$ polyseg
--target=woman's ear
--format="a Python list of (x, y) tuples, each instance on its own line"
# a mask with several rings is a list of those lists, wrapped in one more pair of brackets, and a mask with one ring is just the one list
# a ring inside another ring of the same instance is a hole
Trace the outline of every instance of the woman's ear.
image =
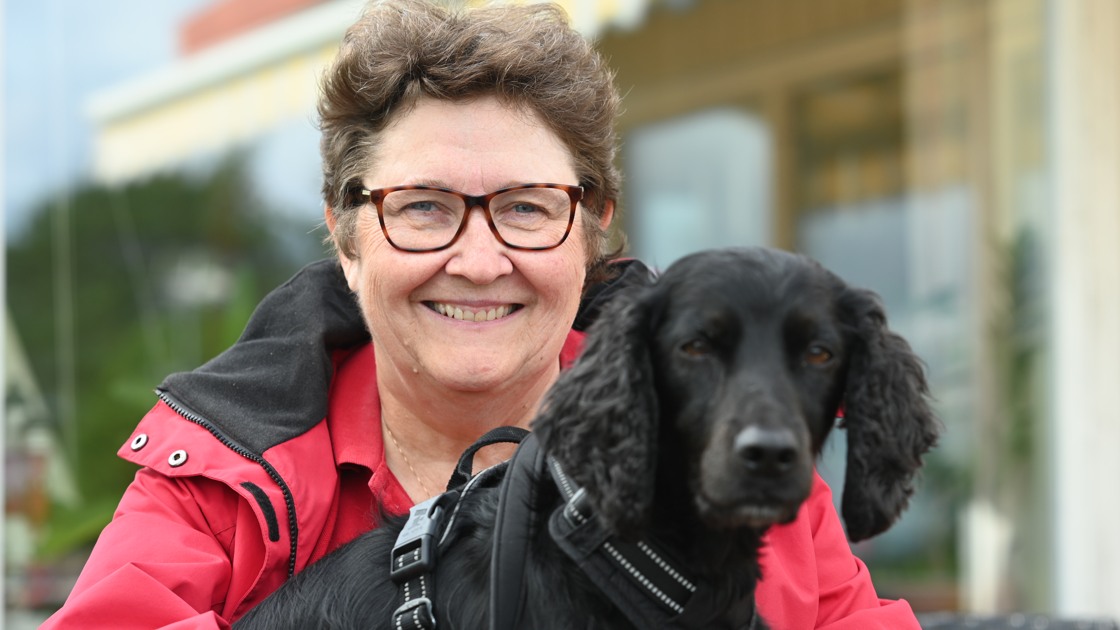
[(338, 250), (337, 255), (348, 285), (352, 292), (358, 292), (360, 284), (359, 281), (361, 274), (361, 259), (353, 259), (349, 257), (340, 250)]
[(615, 204), (614, 200), (607, 200), (604, 205), (604, 210), (599, 220), (600, 228), (605, 231), (609, 228), (613, 220), (613, 216), (615, 208)]
[(328, 205), (324, 207), (324, 215), (325, 223), (331, 235), (340, 264), (346, 278), (349, 287), (352, 292), (357, 292), (359, 287), (358, 280), (361, 274), (361, 267), (360, 260), (351, 258), (344, 253), (338, 242), (335, 232), (337, 224), (337, 219), (334, 214), (332, 207)]

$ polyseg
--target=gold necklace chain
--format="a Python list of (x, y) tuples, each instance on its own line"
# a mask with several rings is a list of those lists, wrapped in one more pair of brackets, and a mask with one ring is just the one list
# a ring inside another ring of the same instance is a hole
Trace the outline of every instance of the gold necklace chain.
[(406, 465), (425, 494), (425, 499), (435, 496), (428, 488), (411, 463), (409, 458), (398, 442), (389, 425), (386, 420), (382, 417), (382, 423), (387, 433), (399, 454), (400, 454)]

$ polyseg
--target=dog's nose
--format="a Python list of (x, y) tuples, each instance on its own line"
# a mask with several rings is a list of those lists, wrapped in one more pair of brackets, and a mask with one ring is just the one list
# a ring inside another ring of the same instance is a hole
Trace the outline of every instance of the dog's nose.
[(735, 437), (734, 444), (735, 451), (745, 463), (748, 470), (753, 474), (776, 476), (789, 472), (795, 465), (797, 458), (797, 444), (793, 432), (787, 429), (751, 426), (743, 430)]

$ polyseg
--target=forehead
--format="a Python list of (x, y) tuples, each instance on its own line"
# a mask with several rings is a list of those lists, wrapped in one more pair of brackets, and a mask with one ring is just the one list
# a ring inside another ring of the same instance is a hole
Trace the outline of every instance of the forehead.
[(415, 184), (440, 185), (475, 194), (522, 183), (576, 183), (572, 155), (564, 143), (532, 110), (507, 104), (491, 95), (464, 100), (451, 101), (423, 98), (401, 112), (379, 137), (367, 183), (376, 186)]

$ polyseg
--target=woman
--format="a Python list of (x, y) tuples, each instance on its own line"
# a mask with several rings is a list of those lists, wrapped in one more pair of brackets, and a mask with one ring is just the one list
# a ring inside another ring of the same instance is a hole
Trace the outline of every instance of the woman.
[[(170, 376), (158, 390), (160, 399), (119, 454), (141, 466), (65, 605), (44, 627), (224, 628), (303, 567), (373, 526), (378, 503), (395, 513), (440, 491), (462, 450), (488, 429), (501, 424), (528, 425), (546, 388), (578, 353), (582, 336), (572, 325), (594, 314), (591, 292), (601, 297), (644, 269), (638, 264), (613, 263), (606, 234), (619, 193), (613, 125), (619, 105), (609, 69), (554, 7), (497, 8), (456, 13), (414, 0), (375, 3), (347, 33), (338, 59), (327, 73), (320, 105), (326, 222), (339, 259), (311, 265), (263, 301), (238, 344), (196, 371)], [(917, 628), (907, 603), (879, 601), (863, 564), (850, 553), (826, 487), (820, 480), (796, 522), (771, 532), (758, 601), (774, 628)], [(480, 455), (480, 465), (494, 464), (510, 452), (493, 449)], [(585, 291), (611, 268), (616, 279)]]

